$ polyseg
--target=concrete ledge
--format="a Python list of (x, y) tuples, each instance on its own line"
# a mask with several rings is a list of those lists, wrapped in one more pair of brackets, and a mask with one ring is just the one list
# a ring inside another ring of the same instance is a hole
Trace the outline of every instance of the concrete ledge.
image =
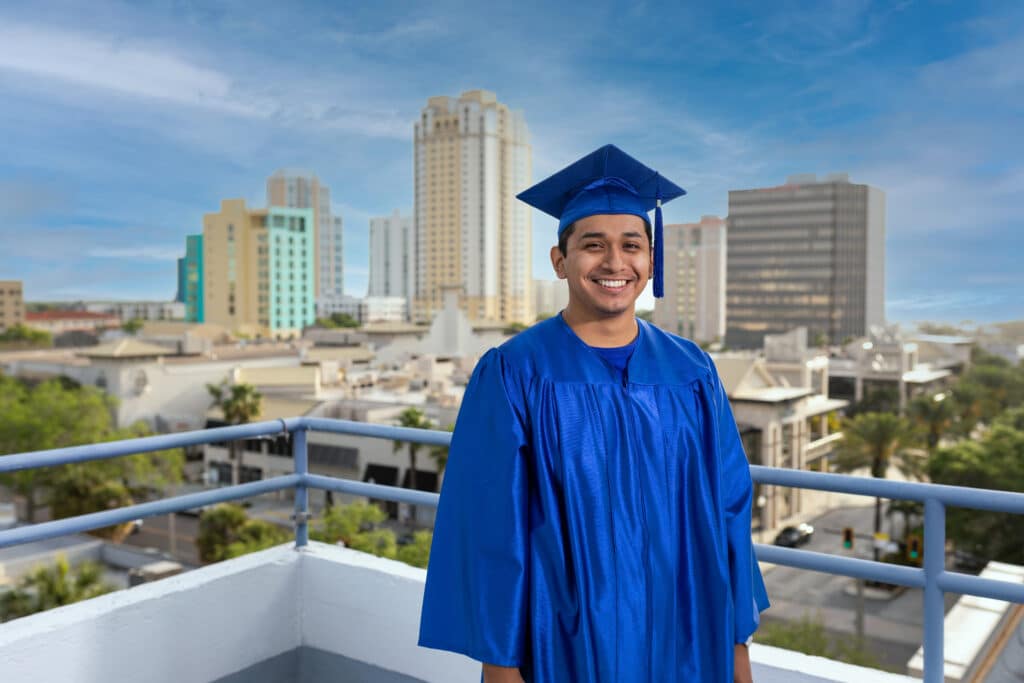
[(873, 683), (920, 683), (920, 679), (875, 669), (852, 665), (822, 657), (812, 656), (797, 652), (755, 643), (750, 646), (750, 657), (755, 681), (759, 683), (862, 683), (869, 681)]
[[(0, 625), (0, 681), (75, 681), (79, 683), (142, 680), (152, 683), (210, 683), (261, 664), (287, 668), (295, 650), (316, 653), (317, 661), (342, 661), (367, 671), (366, 681), (423, 681), (431, 683), (479, 683), (480, 664), (460, 655), (418, 647), (416, 643), (426, 571), (348, 549), (313, 542), (297, 551), (291, 543), (126, 590)], [(756, 644), (750, 649), (757, 683), (905, 683), (914, 679)]]

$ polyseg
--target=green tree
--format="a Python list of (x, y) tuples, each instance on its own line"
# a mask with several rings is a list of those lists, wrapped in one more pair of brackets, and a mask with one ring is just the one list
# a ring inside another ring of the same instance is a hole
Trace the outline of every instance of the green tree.
[[(226, 422), (230, 425), (236, 425), (248, 423), (259, 416), (262, 411), (262, 394), (253, 386), (245, 383), (229, 385), (225, 382), (218, 385), (207, 384), (207, 389), (213, 400), (213, 405), (220, 409)], [(242, 463), (243, 449), (237, 440), (228, 442), (229, 457), (232, 468), (232, 485), (238, 485), (240, 481), (240, 470)]]
[(228, 503), (220, 504), (209, 510), (204, 511), (200, 517), (199, 526), (196, 543), (200, 559), (204, 562), (216, 562), (279, 545), (291, 538), (291, 534), (285, 529), (266, 521), (250, 518), (242, 506)]
[(318, 527), (309, 533), (312, 539), (333, 544), (341, 541), (346, 547), (394, 560), (399, 552), (394, 532), (380, 526), (387, 517), (386, 513), (378, 506), (363, 502), (358, 502), (349, 505), (332, 507), (325, 512)]
[(792, 622), (768, 621), (759, 628), (756, 638), (758, 643), (841, 661), (860, 666), (881, 668), (879, 663), (862, 642), (858, 642), (856, 638), (850, 639), (844, 638), (830, 639), (821, 616), (812, 617), (805, 613), (801, 619)]
[(508, 335), (514, 335), (519, 333), (528, 328), (528, 325), (524, 324), (520, 322), (511, 322), (503, 328), (503, 334)]
[[(58, 380), (49, 380), (29, 388), (16, 380), (0, 377), (0, 453), (20, 453), (143, 436), (150, 432), (141, 423), (124, 430), (114, 429), (112, 423), (115, 401), (94, 388), (69, 386)], [(0, 482), (26, 501), (26, 521), (34, 523), (37, 504), (41, 493), (48, 493), (52, 517), (57, 518), (108, 509), (111, 503), (130, 504), (150, 490), (180, 479), (183, 459), (179, 449), (63, 466), (24, 470), (0, 476)], [(93, 532), (110, 537), (118, 537), (114, 529)], [(90, 490), (97, 495), (84, 495)]]
[(888, 387), (868, 387), (860, 401), (851, 406), (849, 412), (851, 416), (867, 413), (897, 413), (899, 409), (899, 393), (896, 388)]
[(407, 544), (399, 546), (397, 556), (398, 560), (415, 567), (425, 568), (428, 566), (430, 550), (432, 541), (432, 532), (428, 530), (420, 530), (414, 532), (412, 540)]
[(103, 581), (101, 565), (93, 562), (83, 562), (72, 571), (65, 556), (59, 555), (55, 565), (51, 567), (39, 567), (21, 579), (16, 588), (0, 595), (0, 621), (6, 621), (95, 597), (113, 591), (114, 587)]
[(141, 330), (144, 325), (144, 321), (138, 318), (134, 318), (123, 322), (121, 328), (126, 334), (134, 336), (137, 332)]
[(1006, 359), (986, 352), (976, 346), (972, 352), (972, 365), (952, 388), (952, 394), (957, 406), (958, 418), (957, 433), (965, 438), (970, 436), (978, 424), (988, 425), (1006, 409), (1024, 404), (1024, 365), (1013, 366)]
[(917, 427), (924, 433), (927, 446), (930, 452), (936, 448), (940, 441), (948, 432), (956, 415), (956, 411), (953, 400), (949, 394), (943, 393), (932, 395), (921, 395), (914, 398), (908, 405), (908, 415)]
[(358, 502), (343, 506), (335, 506), (326, 510), (319, 523), (309, 533), (313, 540), (334, 544), (340, 542), (352, 549), (390, 559), (396, 559), (410, 565), (426, 568), (433, 534), (427, 530), (420, 530), (413, 533), (409, 543), (398, 545), (394, 532), (381, 526), (388, 516), (378, 506), (363, 502)]
[[(922, 467), (922, 452), (915, 448), (917, 441), (915, 430), (906, 419), (890, 413), (863, 413), (843, 423), (843, 439), (839, 442), (835, 463), (839, 471), (848, 472), (867, 467), (874, 478), (885, 478), (890, 465), (897, 467), (904, 475), (919, 478)], [(882, 500), (876, 497), (874, 528), (875, 533), (881, 532), (882, 520)], [(875, 548), (875, 560), (880, 552)]]
[(811, 342), (811, 346), (817, 348), (823, 348), (827, 346), (829, 341), (828, 335), (822, 331), (818, 331), (814, 333)]
[(978, 384), (962, 378), (950, 390), (956, 414), (951, 430), (955, 435), (961, 438), (969, 438), (977, 427), (981, 423), (983, 418), (985, 395), (984, 388)]
[[(54, 520), (129, 506), (150, 498), (153, 491), (161, 491), (167, 486), (181, 481), (184, 459), (181, 449), (176, 449), (55, 467), (48, 483), (50, 511)], [(91, 534), (117, 542), (123, 541), (132, 531), (132, 521), (123, 524), (92, 530)], [(137, 438), (150, 435), (149, 429), (141, 422), (129, 428), (111, 431), (100, 440), (107, 441)]]
[[(929, 460), (927, 470), (932, 482), (987, 489), (1006, 490), (1018, 492), (1024, 491), (1024, 430), (1017, 428), (1024, 425), (1024, 406), (1006, 412), (994, 421), (992, 428), (978, 441), (963, 440), (947, 448), (940, 448)], [(983, 557), (1015, 564), (1024, 564), (1024, 545), (1020, 541), (1024, 536), (1024, 516), (951, 507), (947, 513), (947, 532), (957, 547)]]
[[(433, 424), (422, 411), (414, 407), (408, 407), (399, 414), (399, 426), (418, 429), (431, 429)], [(405, 447), (409, 455), (409, 488), (417, 491), (416, 475), (417, 453), (423, 444), (396, 440), (393, 443), (393, 452), (397, 453)], [(410, 506), (411, 518), (415, 520), (415, 506)]]
[(48, 332), (41, 330), (32, 329), (22, 324), (17, 324), (0, 333), (0, 343), (14, 345), (21, 345), (47, 347), (52, 346), (52, 335)]
[(345, 328), (356, 328), (360, 327), (360, 322), (347, 313), (335, 313), (330, 316), (330, 320), (336, 327)]

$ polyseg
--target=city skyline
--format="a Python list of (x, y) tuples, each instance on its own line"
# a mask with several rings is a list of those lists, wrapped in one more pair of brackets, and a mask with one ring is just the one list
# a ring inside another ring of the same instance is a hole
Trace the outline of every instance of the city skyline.
[[(1024, 165), (1015, 124), (1022, 101), (1024, 10), (1012, 3), (874, 5), (859, 3), (752, 10), (646, 5), (622, 11), (609, 7), (465, 10), (439, 5), (402, 11), (385, 3), (357, 10), (328, 5), (155, 9), (108, 3), (85, 7), (57, 2), (0, 9), (0, 79), (7, 95), (0, 123), (6, 146), (0, 171), (0, 277), (25, 281), (25, 299), (172, 298), (185, 235), (200, 232), (202, 216), (232, 196), (262, 207), (262, 180), (278, 166), (310, 168), (329, 186), (346, 222), (345, 290), (358, 296), (367, 290), (369, 218), (413, 209), (413, 125), (426, 98), (482, 87), (529, 120), (537, 179), (603, 143), (614, 142), (680, 182), (690, 195), (666, 208), (666, 222), (693, 222), (704, 214), (725, 216), (729, 190), (773, 185), (791, 174), (842, 172), (887, 192), (887, 317), (894, 321), (1020, 318), (1024, 276), (1015, 261), (1024, 244), (1019, 222), (1024, 210)], [(546, 252), (554, 240), (552, 221), (533, 214), (533, 277), (551, 278)], [(274, 35), (303, 35), (303, 51), (279, 42)], [(651, 308), (649, 290), (640, 306)]]

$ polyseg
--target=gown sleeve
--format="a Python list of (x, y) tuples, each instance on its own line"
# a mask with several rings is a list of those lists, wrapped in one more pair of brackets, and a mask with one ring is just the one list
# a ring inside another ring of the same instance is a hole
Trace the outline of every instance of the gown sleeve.
[(734, 643), (745, 643), (758, 628), (761, 612), (770, 606), (763, 579), (754, 552), (751, 530), (751, 511), (753, 488), (749, 466), (726, 393), (712, 362), (712, 395), (716, 416), (718, 447), (722, 460), (722, 486), (728, 547), (730, 577), (734, 614)]
[(508, 667), (521, 666), (527, 625), (528, 475), (526, 463), (527, 444), (521, 392), (508, 390), (513, 383), (501, 352), (493, 348), (478, 363), (467, 387), (454, 430), (436, 518), (421, 615), (419, 645), (461, 653), (485, 663)]

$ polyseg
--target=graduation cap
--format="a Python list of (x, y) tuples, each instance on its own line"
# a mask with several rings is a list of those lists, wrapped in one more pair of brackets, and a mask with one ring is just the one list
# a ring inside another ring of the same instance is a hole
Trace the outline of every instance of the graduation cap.
[(685, 194), (685, 190), (646, 166), (613, 145), (609, 144), (596, 150), (519, 194), (517, 198), (559, 220), (558, 235), (576, 221), (589, 216), (603, 214), (625, 214), (638, 216), (650, 226), (648, 211), (655, 210), (654, 241), (654, 297), (663, 297), (663, 231), (662, 204)]

